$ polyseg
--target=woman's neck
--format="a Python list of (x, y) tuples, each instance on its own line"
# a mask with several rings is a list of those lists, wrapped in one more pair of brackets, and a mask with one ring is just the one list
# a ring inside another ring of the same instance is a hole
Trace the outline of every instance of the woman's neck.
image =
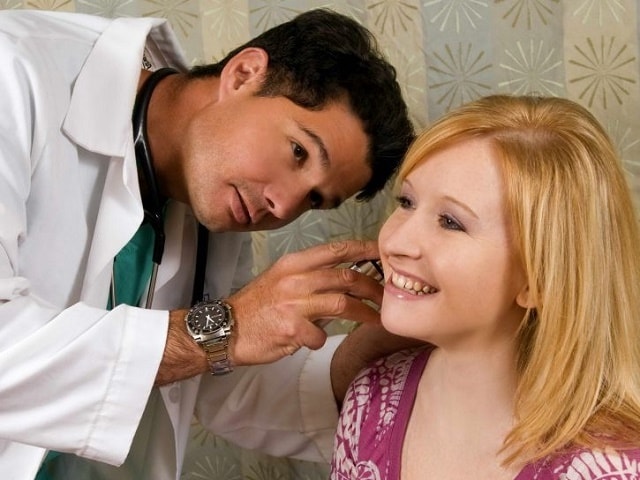
[(517, 472), (506, 470), (499, 465), (505, 457), (498, 455), (505, 438), (513, 425), (513, 403), (517, 382), (514, 347), (507, 345), (483, 352), (475, 351), (449, 351), (441, 347), (434, 350), (427, 364), (419, 385), (403, 450), (403, 479), (426, 478), (513, 478)]

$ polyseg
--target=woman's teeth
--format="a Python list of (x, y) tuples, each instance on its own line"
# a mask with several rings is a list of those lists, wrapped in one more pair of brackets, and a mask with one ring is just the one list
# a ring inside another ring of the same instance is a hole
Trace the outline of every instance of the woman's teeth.
[(420, 281), (411, 280), (402, 275), (393, 272), (390, 279), (392, 284), (397, 287), (417, 295), (420, 295), (436, 293), (438, 291), (436, 288), (429, 285), (423, 285)]

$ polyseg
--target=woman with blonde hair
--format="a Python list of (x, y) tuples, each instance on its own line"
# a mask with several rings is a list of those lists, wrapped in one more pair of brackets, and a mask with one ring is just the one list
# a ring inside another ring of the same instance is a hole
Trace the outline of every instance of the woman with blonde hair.
[(398, 206), (380, 231), (379, 247), (386, 280), (381, 315), (384, 327), (392, 333), (425, 341), (427, 346), (385, 357), (361, 373), (352, 383), (343, 406), (332, 465), (332, 479), (575, 479), (640, 479), (640, 235), (630, 192), (617, 154), (603, 128), (588, 111), (572, 101), (558, 98), (494, 96), (475, 101), (446, 115), (418, 137), (410, 149), (398, 175)]

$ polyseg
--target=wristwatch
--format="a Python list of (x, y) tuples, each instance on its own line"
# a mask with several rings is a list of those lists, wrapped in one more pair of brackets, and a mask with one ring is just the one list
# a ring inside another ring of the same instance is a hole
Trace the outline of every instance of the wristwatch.
[(220, 300), (204, 301), (193, 306), (185, 316), (186, 329), (194, 339), (205, 351), (212, 375), (219, 375), (231, 372), (233, 368), (230, 362), (228, 351), (228, 347), (234, 324), (231, 308), (225, 301)]

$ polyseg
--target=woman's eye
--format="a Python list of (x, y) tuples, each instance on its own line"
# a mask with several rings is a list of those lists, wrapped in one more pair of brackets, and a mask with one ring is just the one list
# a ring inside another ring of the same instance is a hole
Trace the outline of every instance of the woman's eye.
[(395, 199), (399, 207), (403, 209), (407, 209), (412, 208), (413, 204), (413, 203), (409, 197), (402, 195), (398, 195)]
[(465, 227), (452, 217), (445, 214), (439, 215), (439, 223), (443, 228), (448, 230), (465, 231)]
[(298, 163), (299, 162), (303, 161), (308, 157), (307, 152), (303, 147), (296, 143), (292, 143), (292, 149), (294, 157)]

